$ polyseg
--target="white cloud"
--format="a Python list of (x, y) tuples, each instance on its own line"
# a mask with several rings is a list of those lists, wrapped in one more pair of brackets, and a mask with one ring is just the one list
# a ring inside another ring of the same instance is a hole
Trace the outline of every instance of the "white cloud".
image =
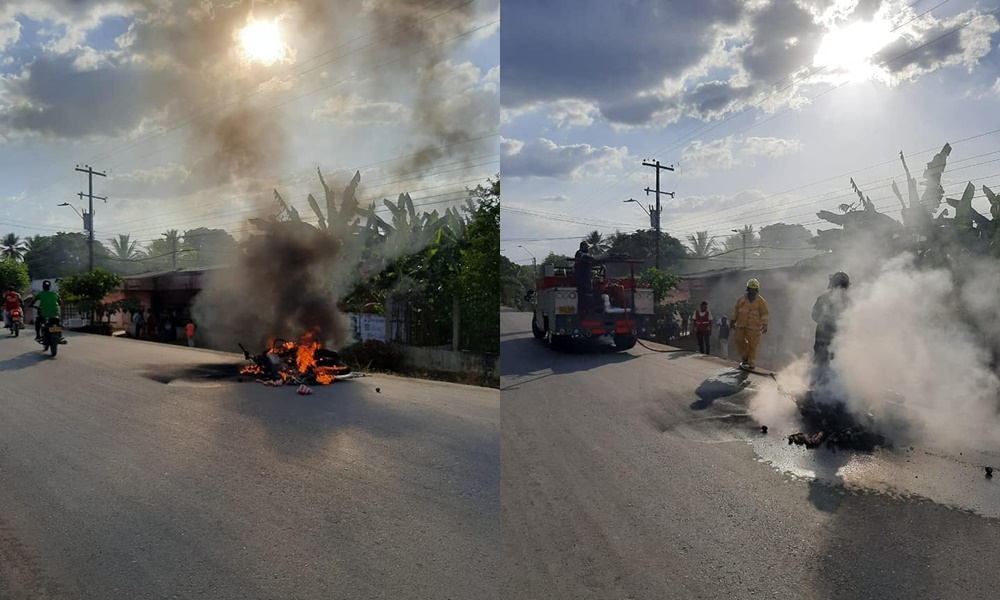
[(17, 20), (12, 18), (9, 20), (4, 22), (0, 22), (0, 52), (13, 45), (20, 39), (21, 25)]
[(554, 202), (566, 202), (570, 200), (568, 196), (560, 194), (556, 195), (551, 195), (545, 196), (538, 198), (538, 201), (547, 203)]
[(372, 101), (366, 99), (355, 93), (337, 95), (327, 99), (322, 107), (315, 109), (312, 113), (312, 118), (316, 120), (337, 122), (347, 124), (395, 124), (409, 121), (412, 116), (411, 110), (400, 103)]
[(580, 179), (586, 177), (606, 177), (614, 173), (620, 173), (626, 163), (635, 163), (635, 159), (629, 155), (627, 147), (593, 146), (586, 144), (576, 144), (561, 146), (550, 140), (541, 138), (527, 145), (520, 141), (502, 138), (501, 143), (502, 155), (501, 170), (506, 177), (532, 177), (566, 179)]
[(573, 99), (565, 99), (550, 103), (549, 118), (559, 127), (587, 127), (593, 124), (595, 116), (599, 114), (599, 109), (595, 104), (586, 101)]
[(884, 48), (875, 58), (886, 61), (881, 79), (893, 85), (920, 77), (947, 67), (962, 66), (971, 71), (992, 50), (991, 39), (993, 34), (1000, 30), (1000, 23), (995, 15), (981, 13), (976, 8), (943, 20), (928, 17), (918, 20), (908, 27), (897, 40)]
[(803, 145), (798, 140), (769, 137), (757, 137), (739, 138), (731, 136), (709, 142), (693, 141), (684, 149), (680, 163), (683, 174), (692, 177), (704, 177), (715, 171), (731, 169), (736, 166), (753, 163), (747, 159), (760, 156), (770, 158), (775, 158), (801, 151)]
[(149, 169), (142, 169), (136, 170), (112, 176), (112, 180), (133, 182), (152, 183), (172, 179), (182, 181), (190, 175), (191, 171), (185, 166), (174, 163), (169, 164)]
[(497, 65), (489, 70), (483, 78), (484, 89), (485, 89), (495, 94), (498, 90), (500, 83), (500, 72), (501, 66)]

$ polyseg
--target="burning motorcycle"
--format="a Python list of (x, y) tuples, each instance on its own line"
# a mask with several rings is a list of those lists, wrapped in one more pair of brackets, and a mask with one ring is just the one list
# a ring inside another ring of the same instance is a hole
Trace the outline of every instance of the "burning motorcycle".
[(13, 337), (19, 337), (19, 331), (24, 328), (23, 314), (20, 308), (16, 308), (9, 311), (7, 329), (11, 332)]
[(61, 317), (50, 317), (43, 325), (41, 329), (42, 338), (39, 342), (43, 347), (43, 352), (49, 351), (52, 357), (56, 357), (58, 350), (58, 346), (66, 344), (67, 340), (62, 335)]
[(249, 364), (241, 370), (241, 374), (250, 375), (261, 375), (264, 381), (278, 381), (288, 384), (308, 384), (329, 385), (339, 376), (349, 374), (352, 370), (337, 352), (320, 347), (310, 334), (305, 334), (297, 343), (279, 339), (274, 340), (269, 344), (269, 348), (260, 354), (252, 355), (241, 343), (239, 346)]

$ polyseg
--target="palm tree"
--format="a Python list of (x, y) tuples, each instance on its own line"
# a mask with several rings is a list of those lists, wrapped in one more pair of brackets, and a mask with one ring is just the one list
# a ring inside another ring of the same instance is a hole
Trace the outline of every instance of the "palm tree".
[(171, 259), (172, 268), (177, 270), (178, 256), (184, 249), (185, 245), (182, 240), (182, 236), (177, 229), (172, 229), (163, 233), (164, 239), (169, 250)]
[(163, 237), (155, 240), (150, 243), (148, 249), (149, 257), (155, 268), (166, 268), (168, 264), (175, 271), (178, 267), (178, 263), (185, 260), (189, 257), (191, 249), (189, 245), (184, 242), (182, 238), (182, 234), (176, 229), (172, 229), (162, 233)]
[(739, 234), (732, 234), (734, 235), (727, 236), (721, 243), (722, 250), (726, 252), (732, 252), (743, 248), (743, 236)]
[(687, 239), (692, 257), (697, 258), (706, 258), (712, 255), (717, 248), (716, 236), (708, 237), (708, 231), (700, 231), (692, 235), (687, 236)]
[(114, 258), (121, 261), (133, 261), (141, 258), (142, 252), (138, 240), (132, 240), (130, 234), (119, 234), (117, 238), (113, 238), (109, 240)]
[(610, 245), (603, 235), (599, 231), (595, 230), (582, 239), (584, 240), (589, 246), (599, 253), (606, 252), (610, 247)]
[(0, 253), (4, 258), (8, 258), (18, 262), (23, 261), (24, 257), (28, 249), (28, 245), (23, 241), (15, 233), (9, 233), (3, 238), (2, 245), (2, 249), (0, 249)]

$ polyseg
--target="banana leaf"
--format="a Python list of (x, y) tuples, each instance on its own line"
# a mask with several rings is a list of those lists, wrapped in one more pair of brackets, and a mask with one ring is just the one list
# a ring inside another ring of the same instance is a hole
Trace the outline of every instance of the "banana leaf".
[(344, 198), (342, 202), (340, 213), (343, 218), (347, 219), (357, 213), (359, 206), (356, 196), (356, 192), (361, 180), (360, 170), (356, 172), (344, 191)]
[(992, 190), (984, 184), (982, 190), (991, 204), (991, 208), (990, 209), (991, 215), (996, 223), (1000, 223), (1000, 200)]
[(276, 189), (274, 189), (274, 196), (277, 201), (284, 211), (288, 214), (289, 218), (292, 222), (301, 222), (301, 220), (298, 211), (292, 206), (286, 203)]
[(317, 168), (317, 172), (324, 189), (325, 199), (327, 212), (327, 216), (332, 224), (337, 214), (335, 202), (335, 194), (326, 183), (319, 168)]
[(938, 154), (928, 163), (923, 176), (925, 184), (923, 196), (921, 200), (921, 204), (926, 210), (932, 214), (937, 212), (940, 207), (944, 194), (944, 190), (941, 184), (941, 178), (947, 162), (947, 158), (951, 152), (951, 146), (946, 143)]
[(966, 188), (961, 199), (953, 203), (951, 199), (947, 202), (956, 209), (955, 221), (961, 229), (971, 229), (973, 226), (973, 219), (972, 214), (974, 211), (972, 207), (972, 201), (975, 192), (975, 188), (973, 184), (969, 183)]
[(327, 231), (327, 225), (322, 212), (316, 200), (312, 194), (308, 194), (307, 200), (311, 208), (312, 208), (318, 219), (319, 229), (323, 231)]
[(907, 178), (908, 196), (910, 202), (909, 209), (916, 209), (919, 205), (919, 195), (917, 190), (916, 181), (911, 175), (905, 160), (904, 154), (900, 151), (900, 158)]

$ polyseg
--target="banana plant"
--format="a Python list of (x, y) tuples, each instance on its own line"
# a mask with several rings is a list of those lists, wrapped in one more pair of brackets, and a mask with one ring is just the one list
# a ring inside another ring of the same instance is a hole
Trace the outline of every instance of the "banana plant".
[(984, 254), (990, 253), (996, 256), (1000, 256), (1000, 198), (988, 187), (983, 184), (982, 189), (990, 203), (990, 214), (992, 219), (982, 215), (971, 205), (975, 194), (975, 186), (970, 182), (966, 188), (961, 199), (947, 199), (948, 204), (955, 208), (956, 214), (953, 222), (958, 239), (971, 250), (977, 250)]

